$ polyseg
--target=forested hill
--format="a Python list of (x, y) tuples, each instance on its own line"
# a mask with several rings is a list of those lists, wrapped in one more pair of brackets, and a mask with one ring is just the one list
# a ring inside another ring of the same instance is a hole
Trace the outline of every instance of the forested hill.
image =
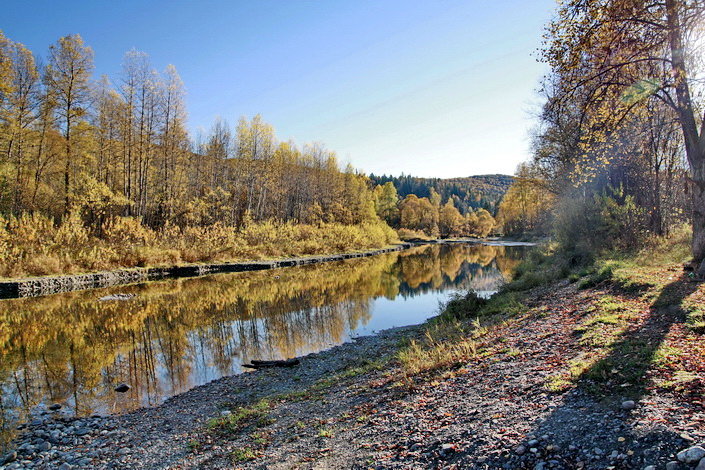
[(409, 194), (414, 194), (419, 197), (429, 197), (431, 187), (436, 190), (444, 201), (451, 197), (454, 199), (455, 206), (464, 214), (470, 209), (486, 208), (491, 214), (496, 214), (496, 210), (502, 198), (514, 180), (512, 176), (498, 174), (451, 178), (446, 179), (436, 178), (426, 178), (403, 175), (397, 177), (384, 175), (378, 176), (371, 173), (370, 178), (375, 184), (380, 185), (390, 181), (394, 184), (400, 197), (404, 198)]

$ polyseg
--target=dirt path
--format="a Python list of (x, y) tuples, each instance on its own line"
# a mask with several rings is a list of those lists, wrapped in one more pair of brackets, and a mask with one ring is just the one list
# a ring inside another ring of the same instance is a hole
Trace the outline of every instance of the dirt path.
[[(675, 301), (658, 302), (611, 287), (580, 290), (567, 283), (531, 294), (526, 312), (488, 329), (476, 358), (452, 370), (418, 377), (407, 377), (391, 358), (403, 339), (419, 335), (420, 327), (395, 329), (304, 358), (296, 368), (265, 370), (222, 379), (175, 397), (161, 406), (114, 418), (86, 419), (70, 423), (35, 423), (20, 444), (30, 443), (35, 453), (18, 452), (17, 460), (5, 468), (75, 468), (331, 468), (643, 468), (651, 464), (659, 468), (690, 468), (695, 466), (674, 462), (677, 451), (705, 441), (705, 407), (703, 402), (704, 366), (683, 356), (675, 363), (659, 361), (661, 348), (688, 342), (702, 348), (702, 341), (693, 341)], [(668, 385), (683, 367), (690, 367), (691, 378), (681, 387)], [(703, 286), (679, 284), (680, 299)], [(641, 370), (638, 360), (648, 365)]]

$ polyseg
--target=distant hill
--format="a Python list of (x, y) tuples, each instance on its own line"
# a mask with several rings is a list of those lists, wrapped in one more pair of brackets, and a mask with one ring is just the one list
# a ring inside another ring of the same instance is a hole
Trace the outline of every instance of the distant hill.
[(513, 176), (498, 174), (450, 178), (446, 179), (436, 178), (426, 178), (403, 175), (397, 177), (384, 175), (378, 176), (371, 173), (370, 178), (375, 184), (383, 184), (390, 181), (394, 184), (400, 197), (404, 198), (409, 194), (414, 194), (420, 197), (428, 197), (433, 187), (441, 196), (443, 204), (448, 198), (453, 197), (456, 206), (463, 214), (472, 209), (485, 208), (494, 215), (504, 195), (513, 181)]

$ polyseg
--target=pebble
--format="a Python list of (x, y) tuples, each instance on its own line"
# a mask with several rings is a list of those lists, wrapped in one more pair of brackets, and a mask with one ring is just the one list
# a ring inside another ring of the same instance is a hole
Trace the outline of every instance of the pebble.
[(3, 465), (6, 464), (13, 462), (17, 459), (17, 452), (12, 451), (4, 455), (0, 461)]
[(671, 461), (666, 464), (666, 470), (677, 470), (679, 467), (679, 463), (676, 461)]
[(516, 447), (515, 452), (518, 455), (524, 455), (526, 452), (526, 447), (522, 445), (518, 445), (520, 446)]
[(695, 469), (696, 470), (705, 470), (705, 458), (702, 458), (699, 463)]
[(693, 446), (689, 448), (682, 451), (677, 454), (677, 457), (679, 461), (691, 464), (698, 462), (705, 457), (705, 448), (698, 446)]
[(627, 410), (631, 410), (636, 408), (636, 403), (632, 400), (625, 400), (627, 401), (623, 401), (621, 405), (622, 409)]
[(54, 403), (48, 407), (49, 410), (54, 411), (60, 410), (62, 407), (62, 405), (58, 403)]
[(115, 387), (115, 389), (114, 390), (119, 393), (124, 393), (130, 390), (131, 388), (128, 384), (122, 383)]
[(69, 464), (65, 462), (58, 467), (58, 470), (71, 470), (72, 468), (73, 467)]

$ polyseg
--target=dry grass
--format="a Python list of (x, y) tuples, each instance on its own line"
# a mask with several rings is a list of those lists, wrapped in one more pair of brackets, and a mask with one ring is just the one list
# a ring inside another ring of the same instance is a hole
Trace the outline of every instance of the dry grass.
[(405, 372), (412, 375), (423, 372), (449, 368), (466, 363), (478, 354), (478, 346), (476, 339), (484, 330), (478, 322), (473, 323), (473, 328), (459, 321), (443, 321), (428, 326), (423, 337), (419, 341), (413, 340), (405, 347), (400, 349), (397, 356)]
[(95, 271), (118, 268), (167, 265), (182, 263), (227, 261), (321, 254), (376, 248), (398, 241), (396, 233), (383, 222), (375, 222), (358, 225), (346, 225), (338, 223), (323, 223), (315, 225), (272, 222), (252, 222), (238, 230), (218, 223), (209, 226), (183, 227), (168, 225), (159, 230), (150, 229), (134, 218), (116, 217), (103, 224), (100, 237), (91, 233), (77, 215), (71, 215), (60, 224), (41, 214), (25, 214), (18, 217), (0, 217), (0, 277), (6, 278)]

